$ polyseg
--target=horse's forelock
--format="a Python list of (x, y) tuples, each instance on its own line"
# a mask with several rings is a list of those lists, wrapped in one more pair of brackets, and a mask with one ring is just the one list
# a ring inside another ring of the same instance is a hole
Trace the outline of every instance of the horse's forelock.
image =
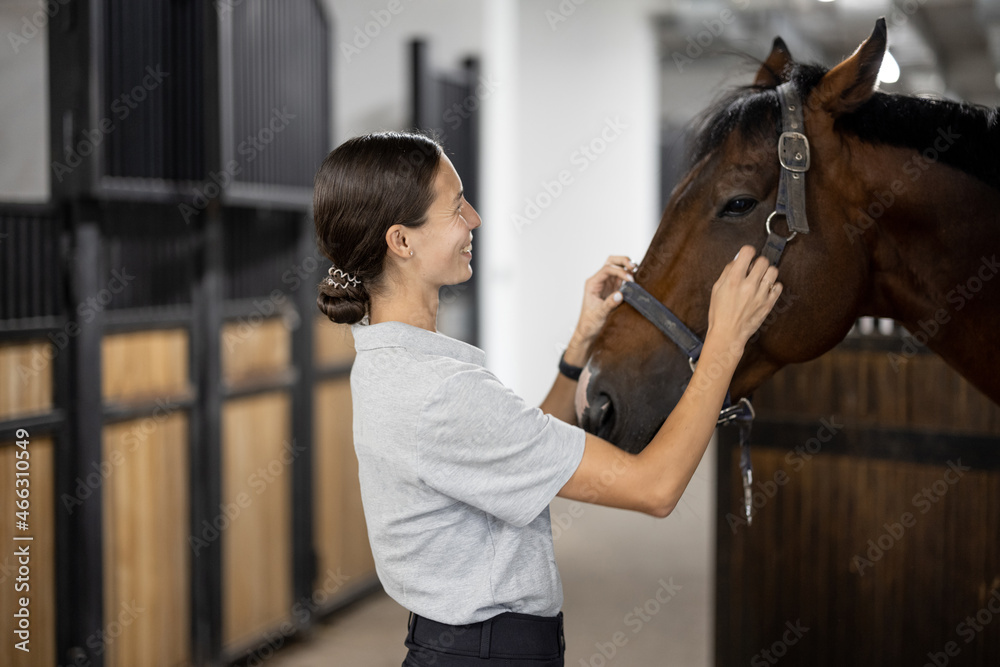
[[(687, 161), (689, 168), (701, 161), (706, 155), (719, 148), (732, 132), (737, 131), (747, 140), (763, 140), (776, 138), (780, 131), (780, 118), (777, 95), (773, 87), (748, 85), (732, 89), (722, 95), (697, 118), (694, 124), (696, 128)], [(803, 100), (816, 85), (827, 70), (819, 65), (796, 64), (790, 74)]]

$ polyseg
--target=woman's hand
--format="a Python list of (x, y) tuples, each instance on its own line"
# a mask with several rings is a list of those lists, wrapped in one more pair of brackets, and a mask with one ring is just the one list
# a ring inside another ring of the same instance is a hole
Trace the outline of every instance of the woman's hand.
[(623, 280), (634, 281), (632, 274), (638, 266), (626, 256), (609, 256), (605, 265), (585, 282), (584, 297), (579, 320), (565, 355), (565, 360), (572, 365), (582, 366), (585, 362), (589, 347), (603, 326), (608, 316), (621, 302), (622, 298), (619, 288)]
[(756, 251), (752, 246), (743, 246), (733, 260), (725, 266), (719, 278), (713, 286), (709, 311), (707, 339), (711, 336), (728, 350), (737, 346), (741, 354), (747, 341), (759, 328), (779, 297), (783, 286), (777, 282), (778, 269), (770, 265), (764, 257), (754, 258)]

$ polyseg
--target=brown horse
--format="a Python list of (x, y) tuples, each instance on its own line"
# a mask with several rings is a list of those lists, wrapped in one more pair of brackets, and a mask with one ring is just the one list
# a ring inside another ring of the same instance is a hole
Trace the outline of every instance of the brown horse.
[[(751, 85), (732, 92), (708, 112), (696, 141), (689, 171), (675, 188), (636, 279), (698, 336), (705, 336), (711, 287), (723, 267), (744, 243), (760, 248), (766, 240), (765, 220), (775, 207), (780, 168), (776, 149), (782, 121), (775, 87), (791, 80), (803, 103), (805, 133), (811, 146), (811, 164), (805, 180), (806, 210), (811, 232), (791, 238), (780, 261), (781, 300), (745, 351), (731, 384), (733, 400), (746, 396), (783, 366), (816, 358), (843, 339), (859, 316), (892, 317), (994, 401), (1000, 403), (1000, 179), (1000, 115), (996, 109), (875, 92), (877, 76), (886, 47), (886, 23), (880, 18), (871, 36), (851, 56), (832, 69), (794, 63), (780, 37)], [(576, 396), (580, 425), (632, 453), (641, 450), (651, 439), (692, 378), (686, 354), (627, 303), (613, 312), (594, 345)], [(784, 231), (780, 215), (774, 223)]]

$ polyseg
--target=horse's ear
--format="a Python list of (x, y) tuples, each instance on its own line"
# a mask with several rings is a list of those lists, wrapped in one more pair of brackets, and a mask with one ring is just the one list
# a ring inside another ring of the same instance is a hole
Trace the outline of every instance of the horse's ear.
[(878, 75), (886, 49), (887, 35), (885, 19), (879, 18), (870, 37), (862, 43), (852, 55), (824, 75), (813, 92), (810, 106), (822, 108), (834, 116), (852, 112), (868, 100), (876, 89)]
[(762, 64), (753, 83), (754, 86), (774, 88), (788, 80), (788, 73), (793, 63), (791, 55), (785, 43), (779, 36), (774, 39), (771, 53)]

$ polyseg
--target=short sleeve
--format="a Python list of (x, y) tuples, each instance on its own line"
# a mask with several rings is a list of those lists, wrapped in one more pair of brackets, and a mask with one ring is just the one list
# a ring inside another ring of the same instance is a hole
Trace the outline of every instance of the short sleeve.
[(460, 371), (447, 377), (428, 394), (417, 432), (417, 473), (429, 486), (450, 497), (476, 507), (514, 525), (525, 526), (543, 511), (576, 470), (583, 456), (585, 433), (579, 428), (568, 424), (529, 405), (485, 368)]

